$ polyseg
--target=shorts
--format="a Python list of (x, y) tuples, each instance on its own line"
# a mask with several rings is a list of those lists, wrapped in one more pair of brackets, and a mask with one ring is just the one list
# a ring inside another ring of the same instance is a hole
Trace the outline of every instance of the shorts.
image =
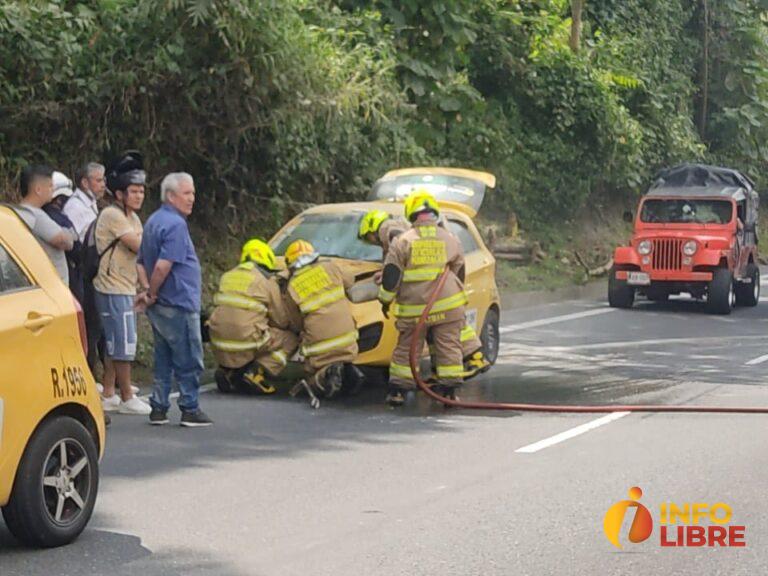
[(121, 361), (133, 361), (136, 355), (137, 339), (136, 319), (134, 309), (134, 296), (105, 294), (95, 290), (95, 297), (96, 307), (100, 316), (106, 347), (106, 356), (112, 360)]

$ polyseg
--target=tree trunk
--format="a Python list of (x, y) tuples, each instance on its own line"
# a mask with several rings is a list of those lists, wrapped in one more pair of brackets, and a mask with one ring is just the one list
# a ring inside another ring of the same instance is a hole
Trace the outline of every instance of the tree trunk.
[(709, 97), (709, 63), (710, 25), (710, 13), (708, 0), (702, 0), (703, 21), (702, 44), (701, 98), (701, 103), (698, 126), (701, 139), (706, 142), (706, 133), (708, 117)]
[(580, 43), (582, 23), (582, 14), (584, 5), (586, 0), (571, 0), (572, 21), (571, 28), (571, 32), (569, 44), (572, 52), (577, 53), (580, 48)]

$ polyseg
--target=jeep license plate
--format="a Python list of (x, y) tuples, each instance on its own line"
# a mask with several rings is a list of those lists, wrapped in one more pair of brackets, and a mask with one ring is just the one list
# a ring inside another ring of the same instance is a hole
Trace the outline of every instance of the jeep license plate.
[(628, 272), (627, 283), (631, 285), (650, 285), (651, 282), (649, 273), (639, 272)]

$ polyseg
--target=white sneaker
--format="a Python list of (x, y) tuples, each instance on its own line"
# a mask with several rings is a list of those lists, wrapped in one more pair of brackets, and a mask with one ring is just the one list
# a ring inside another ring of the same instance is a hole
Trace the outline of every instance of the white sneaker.
[(122, 403), (117, 411), (122, 414), (148, 415), (151, 413), (151, 409), (150, 405), (142, 401), (138, 397), (134, 396), (129, 400)]
[(106, 397), (102, 398), (102, 407), (105, 412), (115, 412), (120, 408), (121, 404), (121, 400), (119, 394), (115, 394), (110, 397)]

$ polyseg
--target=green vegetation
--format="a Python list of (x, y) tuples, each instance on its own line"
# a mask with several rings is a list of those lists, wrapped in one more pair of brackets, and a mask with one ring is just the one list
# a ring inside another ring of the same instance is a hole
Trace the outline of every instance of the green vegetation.
[(493, 212), (516, 211), (524, 229), (555, 226), (588, 204), (638, 192), (657, 168), (691, 158), (729, 163), (759, 178), (768, 163), (768, 4), (763, 0), (303, 0), (9, 0), (0, 4), (0, 191), (10, 199), (20, 166), (42, 160), (68, 171), (85, 159), (106, 157), (119, 149), (134, 147), (144, 151), (154, 181), (168, 170), (183, 167), (197, 176), (202, 194), (197, 221), (224, 227), (236, 238), (252, 233), (256, 224), (265, 234), (305, 203), (361, 198), (375, 178), (391, 167), (425, 163), (458, 165), (493, 171), (501, 183), (488, 206)]

